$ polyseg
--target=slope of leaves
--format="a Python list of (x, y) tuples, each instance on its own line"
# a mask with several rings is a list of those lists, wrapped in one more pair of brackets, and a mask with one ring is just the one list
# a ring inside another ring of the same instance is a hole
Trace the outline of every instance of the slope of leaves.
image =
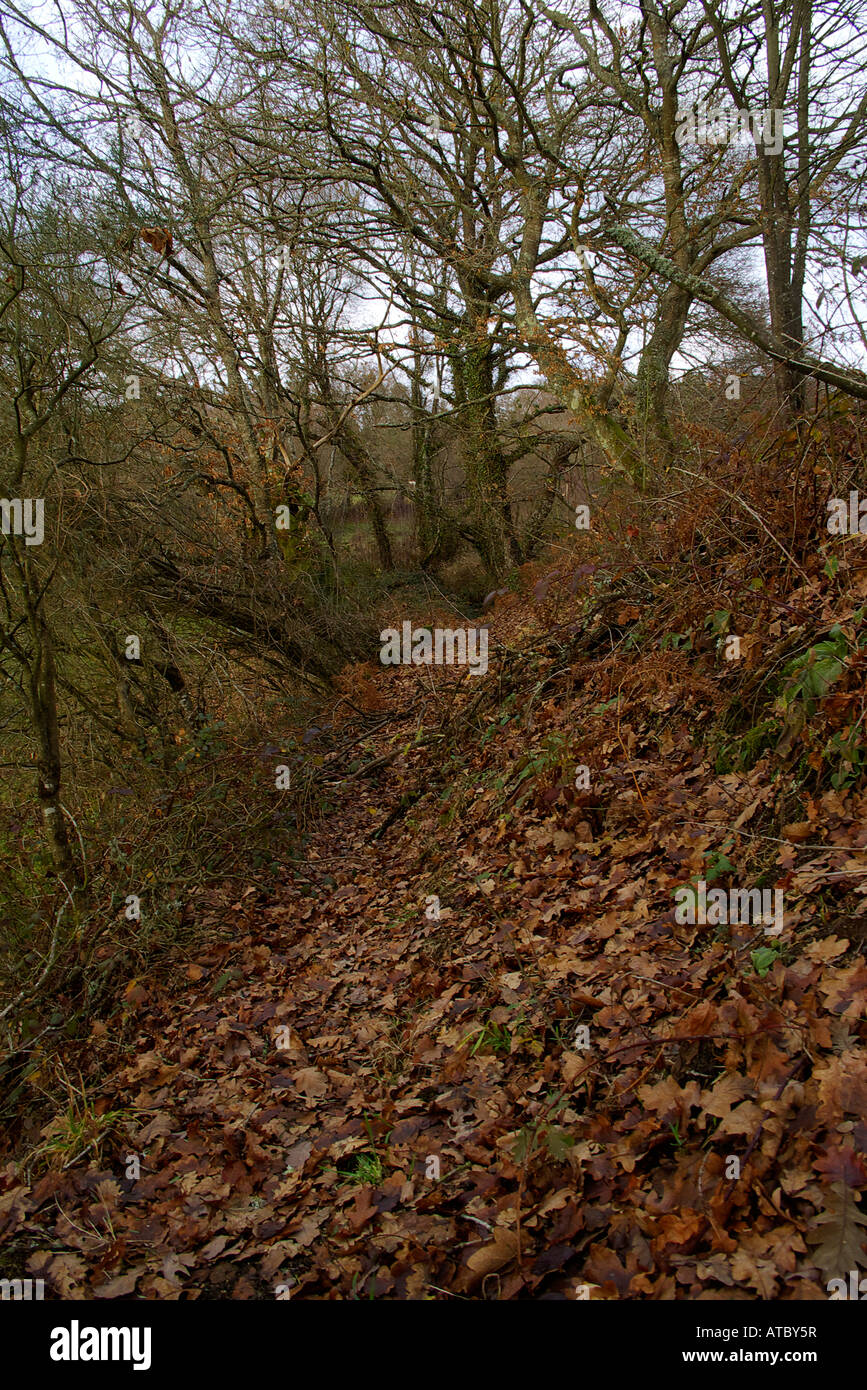
[[(345, 676), (355, 713), (341, 700), (310, 741), (311, 760), (339, 808), (274, 892), (198, 900), (203, 947), (155, 998), (142, 993), (122, 1065), (105, 1026), (96, 1029), (90, 1064), (34, 1156), (6, 1165), (0, 1207), (4, 1267), (45, 1277), (54, 1291), (71, 1297), (558, 1298), (589, 1285), (592, 1298), (825, 1299), (827, 1279), (866, 1263), (859, 1195), (867, 1184), (867, 969), (865, 965), (867, 798), (859, 755), (864, 683), (860, 620), (867, 584), (858, 546), (832, 578), (807, 564), (783, 586), (749, 589), (738, 555), (674, 577), (596, 557), (523, 573), (524, 594), (502, 596), (491, 618), (492, 668), (484, 679), (451, 668), (356, 668)], [(701, 878), (716, 885), (783, 889), (786, 927), (778, 938), (753, 925), (681, 925), (675, 920), (673, 891)], [(743, 660), (726, 663), (721, 642), (736, 630)]]

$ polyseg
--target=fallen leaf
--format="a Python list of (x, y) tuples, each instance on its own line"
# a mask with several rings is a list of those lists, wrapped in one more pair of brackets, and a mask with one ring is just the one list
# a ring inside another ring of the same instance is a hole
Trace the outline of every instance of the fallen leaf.
[(516, 1232), (498, 1226), (494, 1231), (492, 1241), (472, 1253), (467, 1260), (467, 1266), (475, 1273), (482, 1276), (498, 1271), (511, 1261), (518, 1252), (518, 1238)]
[(328, 1082), (326, 1076), (320, 1071), (314, 1068), (303, 1068), (293, 1074), (292, 1078), (298, 1090), (309, 1098), (313, 1098), (325, 1095), (328, 1090)]

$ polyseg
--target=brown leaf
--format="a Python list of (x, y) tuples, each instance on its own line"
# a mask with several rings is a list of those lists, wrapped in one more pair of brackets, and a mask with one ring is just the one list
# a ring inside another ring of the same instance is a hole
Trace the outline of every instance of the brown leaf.
[(141, 238), (160, 255), (171, 253), (173, 245), (173, 236), (166, 228), (150, 227), (141, 228)]
[(171, 1116), (161, 1111), (135, 1134), (135, 1143), (141, 1147), (144, 1147), (157, 1137), (166, 1136), (172, 1132), (174, 1122)]
[(315, 1215), (305, 1216), (298, 1226), (290, 1231), (291, 1240), (299, 1247), (308, 1247), (316, 1240), (319, 1235), (322, 1224), (327, 1213), (323, 1211)]
[(377, 1209), (373, 1201), (374, 1188), (364, 1187), (356, 1194), (351, 1212), (349, 1214), (349, 1221), (354, 1230), (360, 1230), (372, 1216), (376, 1215)]
[(587, 1279), (603, 1287), (612, 1285), (620, 1297), (628, 1292), (631, 1281), (631, 1277), (627, 1272), (616, 1254), (608, 1248), (597, 1244), (592, 1244), (582, 1272), (586, 1283)]
[(147, 1001), (149, 997), (147, 989), (136, 980), (134, 978), (127, 986), (124, 991), (124, 998), (129, 1008), (134, 1011), (142, 1007)]
[(561, 1071), (565, 1085), (570, 1085), (579, 1074), (588, 1070), (588, 1058), (585, 1053), (564, 1052), (561, 1061)]
[(689, 1081), (683, 1090), (674, 1078), (669, 1076), (657, 1083), (641, 1085), (638, 1089), (638, 1096), (646, 1108), (658, 1114), (662, 1120), (667, 1120), (675, 1113), (682, 1113), (691, 1106), (698, 1105), (700, 1094), (697, 1084), (693, 1081)]
[(711, 1089), (702, 1092), (701, 1102), (703, 1110), (709, 1115), (725, 1119), (732, 1107), (753, 1091), (752, 1084), (744, 1077), (739, 1074), (730, 1072), (719, 1078)]
[(119, 1275), (102, 1285), (93, 1288), (92, 1293), (93, 1298), (110, 1299), (128, 1296), (134, 1293), (139, 1278), (148, 1266), (140, 1264)]
[(817, 829), (810, 821), (802, 821), (798, 822), (793, 822), (783, 826), (781, 834), (787, 839), (794, 842), (798, 842), (810, 839), (811, 836), (817, 833)]
[(859, 1189), (867, 1185), (867, 1170), (864, 1158), (848, 1145), (837, 1148), (833, 1148), (815, 1162), (815, 1168), (836, 1183), (842, 1183), (848, 1188)]
[(849, 950), (850, 943), (848, 939), (832, 935), (811, 943), (805, 947), (804, 954), (809, 960), (819, 963), (826, 963)]
[(77, 1255), (61, 1254), (54, 1254), (44, 1251), (40, 1251), (31, 1256), (27, 1263), (28, 1271), (35, 1276), (44, 1277), (50, 1289), (64, 1299), (75, 1299), (85, 1296), (87, 1268), (84, 1262)]
[(842, 1182), (835, 1182), (827, 1193), (825, 1210), (817, 1213), (806, 1235), (808, 1243), (817, 1245), (812, 1255), (815, 1264), (828, 1278), (843, 1276), (858, 1266), (867, 1266), (867, 1254), (863, 1229), (867, 1224), (867, 1216), (856, 1205), (852, 1191)]
[(308, 1098), (315, 1098), (326, 1094), (328, 1090), (328, 1082), (326, 1076), (320, 1071), (315, 1068), (310, 1067), (301, 1069), (293, 1074), (292, 1078), (298, 1090)]
[(762, 1108), (752, 1100), (747, 1100), (733, 1108), (722, 1120), (716, 1131), (716, 1135), (731, 1134), (754, 1134), (765, 1118)]
[(742, 811), (733, 823), (733, 829), (738, 830), (751, 819), (754, 814), (761, 804), (761, 797), (757, 798)]
[(285, 1161), (285, 1170), (300, 1171), (303, 1167), (313, 1150), (313, 1144), (309, 1141), (304, 1140), (298, 1142), (286, 1150), (284, 1157)]
[(500, 1270), (514, 1258), (518, 1249), (518, 1237), (516, 1232), (498, 1226), (493, 1233), (493, 1240), (468, 1256), (467, 1265), (475, 1274), (483, 1276)]
[(204, 1262), (208, 1262), (216, 1258), (221, 1254), (229, 1242), (230, 1237), (224, 1234), (220, 1234), (212, 1239), (199, 1253), (198, 1258)]

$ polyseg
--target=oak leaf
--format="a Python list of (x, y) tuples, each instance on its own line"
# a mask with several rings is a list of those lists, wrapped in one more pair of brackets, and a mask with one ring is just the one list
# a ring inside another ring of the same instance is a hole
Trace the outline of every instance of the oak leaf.
[(328, 1082), (323, 1073), (315, 1068), (310, 1067), (301, 1069), (293, 1074), (292, 1078), (298, 1090), (309, 1099), (325, 1095), (328, 1090)]
[(867, 1226), (867, 1215), (858, 1208), (852, 1190), (843, 1182), (835, 1182), (828, 1191), (825, 1210), (818, 1212), (806, 1234), (807, 1243), (816, 1245), (813, 1255), (814, 1264), (829, 1278), (842, 1276), (857, 1266), (867, 1267), (867, 1253), (865, 1249), (863, 1228)]
[(152, 227), (143, 227), (141, 231), (142, 240), (161, 256), (165, 254), (170, 254), (173, 247), (173, 236), (166, 228)]

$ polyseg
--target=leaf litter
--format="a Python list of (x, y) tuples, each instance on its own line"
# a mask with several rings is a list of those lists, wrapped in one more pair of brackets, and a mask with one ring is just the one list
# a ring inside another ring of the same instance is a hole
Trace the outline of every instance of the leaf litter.
[[(447, 668), (368, 668), (343, 689), (365, 692), (364, 708), (331, 710), (334, 747), (322, 773), (337, 783), (338, 807), (269, 898), (254, 888), (199, 901), (204, 946), (161, 990), (139, 989), (125, 1064), (109, 1066), (93, 1046), (100, 1107), (132, 1116), (121, 1143), (37, 1170), (10, 1160), (1, 1176), (0, 1239), (59, 1295), (74, 1298), (559, 1298), (822, 1299), (827, 1279), (867, 1265), (860, 1195), (867, 1184), (867, 969), (863, 956), (867, 795), (852, 788), (811, 795), (794, 815), (762, 757), (748, 770), (717, 771), (703, 736), (729, 697), (729, 672), (659, 648), (599, 650), (608, 620), (633, 625), (648, 605), (636, 579), (619, 576), (592, 620), (567, 570), (535, 579), (528, 597), (500, 596), (489, 622), (500, 658), (485, 681)], [(786, 934), (776, 941), (756, 925), (681, 925), (675, 919), (673, 890), (700, 878), (725, 884), (746, 863), (786, 894)], [(341, 748), (352, 746), (360, 766), (341, 777)], [(822, 613), (818, 588), (797, 598)]]

